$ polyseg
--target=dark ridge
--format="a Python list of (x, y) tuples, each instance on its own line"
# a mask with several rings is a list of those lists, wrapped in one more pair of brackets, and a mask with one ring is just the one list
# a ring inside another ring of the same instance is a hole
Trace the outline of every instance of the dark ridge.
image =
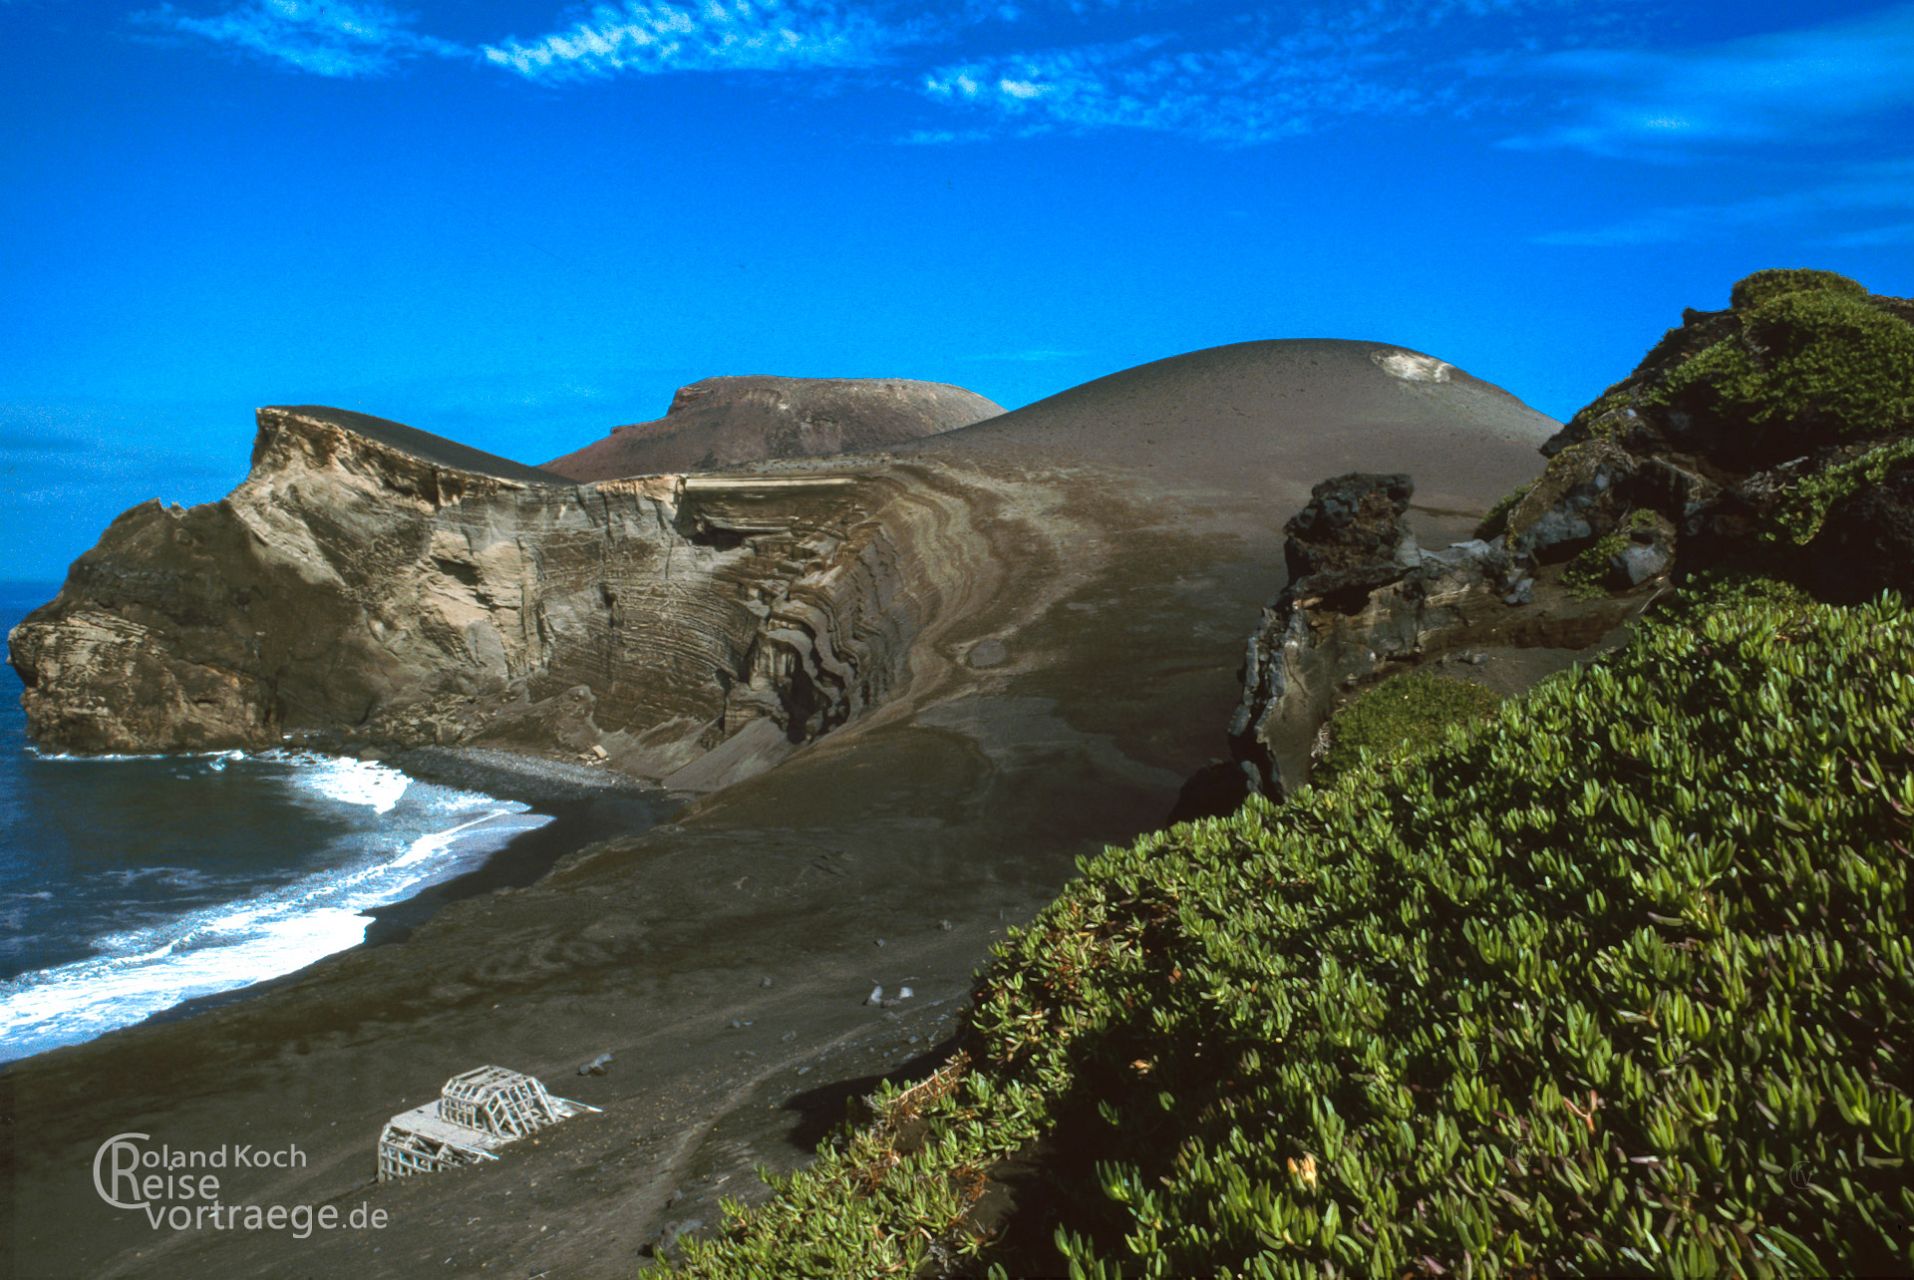
[(270, 410), (325, 422), (391, 447), (435, 465), (520, 483), (571, 487), (575, 483), (558, 474), (494, 455), (420, 429), (359, 412), (318, 405), (268, 406)]

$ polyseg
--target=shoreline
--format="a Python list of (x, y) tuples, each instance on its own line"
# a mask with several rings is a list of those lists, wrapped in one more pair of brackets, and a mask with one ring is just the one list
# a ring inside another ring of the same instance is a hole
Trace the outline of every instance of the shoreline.
[(194, 997), (93, 1037), (0, 1062), (0, 1077), (50, 1054), (87, 1045), (134, 1028), (182, 1023), (214, 1010), (245, 1003), (302, 980), (318, 968), (352, 953), (399, 944), (453, 903), (498, 892), (523, 889), (537, 883), (566, 858), (605, 840), (640, 834), (670, 819), (686, 800), (656, 786), (597, 768), (488, 748), (432, 747), (398, 752), (377, 761), (417, 781), (529, 805), (528, 813), (550, 819), (538, 827), (515, 835), (476, 866), (447, 879), (425, 885), (401, 900), (362, 911), (370, 921), (361, 940), (294, 969), (227, 990)]
[(359, 947), (385, 946), (401, 941), (451, 903), (500, 891), (527, 888), (541, 880), (565, 858), (606, 840), (641, 834), (671, 819), (687, 800), (661, 788), (605, 769), (491, 748), (425, 747), (400, 752), (379, 761), (414, 779), (527, 804), (532, 813), (552, 818), (548, 823), (514, 837), (475, 868), (447, 880), (429, 885), (405, 899), (366, 911), (373, 921)]

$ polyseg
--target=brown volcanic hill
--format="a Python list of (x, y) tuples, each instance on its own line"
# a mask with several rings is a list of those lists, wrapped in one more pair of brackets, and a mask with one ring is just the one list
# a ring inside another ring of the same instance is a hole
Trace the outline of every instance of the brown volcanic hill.
[(680, 387), (663, 419), (615, 428), (609, 437), (544, 465), (582, 483), (638, 475), (711, 471), (759, 461), (878, 450), (1001, 415), (1002, 407), (975, 393), (947, 384), (897, 379), (792, 378), (762, 375), (713, 377)]
[(1307, 500), (1311, 483), (1355, 461), (1370, 470), (1407, 471), (1416, 478), (1418, 510), (1476, 511), (1488, 497), (1534, 474), (1536, 449), (1554, 429), (1554, 421), (1507, 392), (1434, 357), (1389, 344), (1335, 339), (1284, 339), (1231, 344), (1154, 361), (1085, 383), (992, 420), (901, 448), (903, 454), (1063, 463), (1089, 461), (1143, 473), (1153, 482), (1260, 495), (1270, 504), (1272, 528)]

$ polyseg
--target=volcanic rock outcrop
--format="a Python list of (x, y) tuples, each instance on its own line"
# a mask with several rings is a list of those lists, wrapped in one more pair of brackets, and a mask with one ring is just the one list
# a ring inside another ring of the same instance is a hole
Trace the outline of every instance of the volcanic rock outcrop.
[(875, 451), (1001, 415), (1004, 409), (988, 399), (953, 385), (912, 380), (730, 376), (705, 379), (679, 388), (662, 420), (616, 427), (609, 437), (546, 464), (547, 468), (579, 482), (650, 474), (712, 471), (768, 460)]
[(1689, 311), (1632, 373), (1583, 410), (1543, 447), (1551, 462), (1540, 480), (1508, 508), (1505, 524), (1510, 546), (1546, 562), (1573, 560), (1585, 579), (1605, 576), (1613, 584), (1631, 572), (1623, 542), (1653, 543), (1680, 572), (1751, 572), (1794, 580), (1832, 598), (1854, 601), (1888, 587), (1909, 588), (1907, 477), (1914, 476), (1914, 300), (1868, 294), (1858, 283), (1825, 271), (1762, 271), (1736, 284), (1726, 311)]
[(308, 407), (261, 409), (251, 474), (226, 500), (187, 510), (151, 502), (124, 514), (73, 568), (59, 599), (27, 618), (10, 639), (36, 741), (83, 752), (257, 747), (322, 732), (392, 746), (472, 741), (576, 752), (600, 745), (638, 772), (661, 776), (764, 720), (746, 739), (761, 754), (816, 736), (877, 698), (901, 670), (915, 622), (890, 532), (868, 518), (886, 485), (827, 474), (727, 481), (676, 476), (584, 486), (364, 415)]
[(1230, 724), (1231, 752), (1247, 777), (1234, 784), (1280, 796), (1306, 779), (1310, 755), (1299, 746), (1349, 693), (1410, 666), (1468, 652), (1507, 693), (1620, 636), (1620, 625), (1650, 602), (1665, 580), (1703, 574), (1748, 574), (1790, 580), (1828, 598), (1852, 602), (1914, 581), (1914, 303), (1870, 295), (1854, 282), (1821, 271), (1770, 271), (1738, 283), (1727, 311), (1689, 311), (1630, 375), (1577, 415), (1542, 447), (1549, 464), (1540, 476), (1507, 494), (1469, 540), (1435, 552), (1420, 549), (1402, 521), (1414, 485), (1406, 475), (1349, 474), (1316, 486), (1308, 506), (1287, 525), (1290, 581), (1248, 643), (1241, 702)]
[(1538, 589), (1529, 564), (1497, 541), (1469, 540), (1438, 550), (1422, 549), (1403, 519), (1415, 487), (1408, 476), (1350, 473), (1316, 485), (1308, 505), (1286, 525), (1289, 584), (1267, 609), (1245, 652), (1243, 698), (1229, 726), (1232, 753), (1246, 776), (1237, 786), (1280, 797), (1305, 782), (1319, 729), (1349, 693), (1415, 665), (1466, 653), (1473, 666), (1496, 662), (1504, 693), (1563, 666), (1611, 634), (1639, 605), (1636, 595), (1585, 600), (1551, 582)]

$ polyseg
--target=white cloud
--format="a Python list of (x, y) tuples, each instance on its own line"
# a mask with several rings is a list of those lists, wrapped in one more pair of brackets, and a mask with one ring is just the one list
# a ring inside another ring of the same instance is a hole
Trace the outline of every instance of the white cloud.
[(1899, 4), (1862, 18), (1675, 51), (1587, 50), (1552, 53), (1512, 67), (1513, 73), (1569, 88), (1575, 117), (1553, 128), (1508, 139), (1506, 145), (1523, 148), (1564, 148), (1631, 158), (1679, 158), (1704, 150), (1824, 140), (1831, 130), (1886, 113), (1914, 109), (1914, 5)]
[(627, 2), (620, 5), (600, 5), (568, 28), (529, 40), (508, 39), (483, 46), (482, 55), (488, 62), (534, 80), (557, 81), (602, 78), (622, 73), (858, 67), (873, 64), (914, 36), (910, 25), (890, 25), (868, 12), (826, 0), (709, 0), (697, 5)]
[(211, 17), (183, 13), (170, 4), (136, 15), (144, 24), (211, 41), (243, 54), (324, 77), (350, 78), (388, 74), (401, 62), (422, 56), (461, 57), (469, 53), (459, 45), (412, 30), (411, 19), (376, 4), (357, 4), (339, 0), (250, 0)]

